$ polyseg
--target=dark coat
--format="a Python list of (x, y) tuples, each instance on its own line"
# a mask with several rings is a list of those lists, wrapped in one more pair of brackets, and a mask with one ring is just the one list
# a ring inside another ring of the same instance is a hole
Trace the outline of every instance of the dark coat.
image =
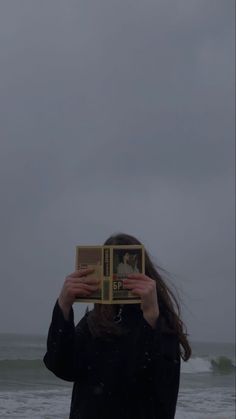
[(55, 375), (65, 380), (74, 382), (71, 403), (70, 419), (173, 419), (175, 415), (176, 405), (179, 387), (180, 365), (179, 343), (176, 335), (165, 331), (163, 319), (160, 315), (154, 330), (144, 319), (141, 310), (125, 306), (122, 317), (123, 324), (129, 331), (126, 335), (107, 338), (96, 338), (91, 335), (87, 322), (86, 314), (75, 328), (74, 323), (73, 309), (67, 322), (57, 302), (54, 309), (47, 342), (47, 351), (44, 357), (44, 363)]

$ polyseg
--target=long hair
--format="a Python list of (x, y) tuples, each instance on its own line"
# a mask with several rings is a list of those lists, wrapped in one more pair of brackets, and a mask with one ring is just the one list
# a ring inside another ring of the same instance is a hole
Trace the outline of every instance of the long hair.
[[(145, 249), (145, 274), (156, 281), (156, 285), (160, 315), (164, 318), (168, 328), (169, 333), (175, 333), (178, 337), (180, 345), (181, 358), (186, 361), (191, 357), (191, 348), (187, 338), (187, 332), (186, 327), (181, 319), (181, 312), (179, 303), (173, 292), (165, 282), (159, 271), (162, 270), (158, 267), (156, 267)], [(94, 304), (94, 309), (88, 314), (88, 324), (91, 332), (94, 336), (113, 335), (120, 335), (126, 332), (120, 325), (114, 322), (114, 317), (119, 309), (119, 305), (108, 305)], [(104, 245), (139, 245), (142, 243), (137, 239), (131, 235), (119, 233), (119, 234), (113, 235), (105, 241)]]

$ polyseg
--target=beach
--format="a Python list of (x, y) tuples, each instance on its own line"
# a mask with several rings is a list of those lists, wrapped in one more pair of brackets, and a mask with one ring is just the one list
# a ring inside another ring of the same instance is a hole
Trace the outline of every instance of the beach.
[[(42, 360), (46, 347), (46, 336), (0, 334), (0, 419), (12, 418), (39, 419), (68, 419), (69, 413), (72, 384), (61, 380), (56, 377), (45, 368)], [(215, 343), (193, 342), (193, 357), (186, 363), (182, 362), (180, 388), (175, 419), (235, 419), (235, 348), (233, 344), (227, 343)]]

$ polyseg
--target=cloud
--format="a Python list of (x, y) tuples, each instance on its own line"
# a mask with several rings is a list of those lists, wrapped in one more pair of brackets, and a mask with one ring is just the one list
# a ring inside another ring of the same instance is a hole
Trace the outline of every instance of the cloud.
[[(74, 246), (79, 243), (101, 243), (114, 231), (127, 231), (139, 236), (157, 260), (172, 272), (192, 313), (188, 322), (194, 338), (232, 340), (233, 319), (225, 329), (220, 322), (220, 306), (227, 307), (229, 314), (233, 311), (233, 241), (232, 228), (234, 224), (233, 181), (234, 170), (233, 143), (234, 124), (233, 89), (234, 82), (232, 1), (169, 1), (90, 1), (79, 3), (24, 1), (20, 2), (4, 2), (0, 4), (1, 69), (0, 84), (1, 96), (0, 109), (1, 143), (0, 166), (1, 188), (1, 276), (4, 280), (0, 308), (3, 319), (10, 300), (14, 309), (0, 330), (46, 331), (53, 303), (65, 276), (74, 266)], [(215, 334), (207, 336), (214, 317), (220, 326)], [(214, 293), (212, 309), (201, 310)], [(34, 321), (28, 316), (29, 310), (35, 312)]]

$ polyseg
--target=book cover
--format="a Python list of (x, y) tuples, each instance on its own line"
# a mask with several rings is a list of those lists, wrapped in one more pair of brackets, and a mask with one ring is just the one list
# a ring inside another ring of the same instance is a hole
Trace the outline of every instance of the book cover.
[(127, 278), (127, 275), (133, 273), (145, 273), (144, 246), (140, 245), (122, 245), (118, 246), (76, 246), (76, 270), (88, 268), (94, 269), (93, 273), (90, 274), (90, 277), (96, 277), (102, 280), (98, 291), (92, 293), (89, 298), (87, 297), (78, 297), (75, 301), (82, 302), (88, 302), (106, 304), (123, 304), (138, 303), (140, 302), (140, 298), (134, 295), (128, 290), (123, 287), (123, 279)]

